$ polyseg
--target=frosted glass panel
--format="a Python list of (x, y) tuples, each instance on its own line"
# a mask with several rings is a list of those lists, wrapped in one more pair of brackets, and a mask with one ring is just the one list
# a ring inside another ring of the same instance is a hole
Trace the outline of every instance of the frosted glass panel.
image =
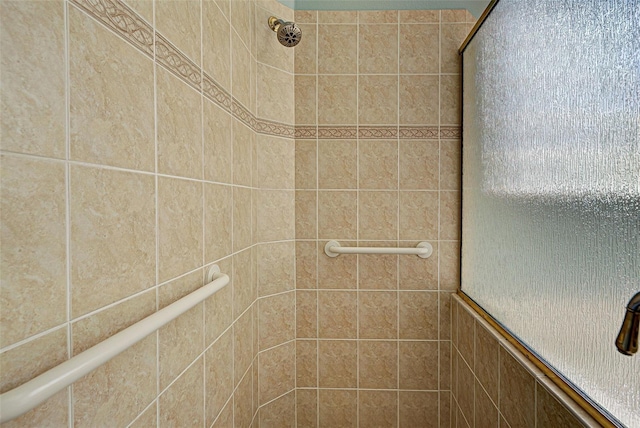
[(628, 301), (640, 288), (640, 0), (501, 0), (464, 52), (463, 189), (462, 290), (599, 405), (628, 427), (640, 427), (640, 355), (629, 357), (617, 353), (614, 343)]

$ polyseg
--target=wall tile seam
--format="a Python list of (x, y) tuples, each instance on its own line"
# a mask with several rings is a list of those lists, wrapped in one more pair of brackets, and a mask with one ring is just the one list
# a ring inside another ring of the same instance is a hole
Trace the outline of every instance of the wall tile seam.
[(267, 402), (262, 404), (258, 406), (258, 410), (260, 410), (269, 405), (280, 399), (289, 394), (296, 391), (296, 389), (295, 387), (288, 390), (275, 398), (272, 399)]
[[(266, 135), (290, 137), (294, 137), (294, 125), (260, 118), (253, 114), (234, 97), (229, 95), (227, 91), (218, 83), (159, 32), (150, 27), (139, 15), (119, 0), (105, 0), (112, 8), (105, 8), (102, 19), (97, 7), (88, 0), (66, 0), (107, 28), (111, 32), (127, 42), (147, 56), (154, 62), (173, 74), (191, 87), (248, 126), (255, 132)], [(151, 51), (145, 50), (142, 45), (133, 43), (127, 35), (132, 34), (144, 34), (151, 31), (150, 39), (155, 41)], [(118, 27), (116, 17), (120, 20), (127, 20), (127, 25), (133, 25), (138, 24), (134, 29)], [(116, 12), (113, 16), (109, 14), (109, 10)]]

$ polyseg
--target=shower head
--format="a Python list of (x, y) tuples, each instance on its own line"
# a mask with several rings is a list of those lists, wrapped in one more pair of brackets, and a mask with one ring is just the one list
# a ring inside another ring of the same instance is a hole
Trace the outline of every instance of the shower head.
[(621, 353), (629, 356), (635, 354), (638, 350), (638, 345), (640, 326), (640, 291), (632, 297), (627, 306), (625, 316), (619, 333), (615, 343), (618, 350)]
[(300, 28), (294, 22), (286, 22), (271, 15), (268, 20), (268, 25), (277, 35), (278, 40), (284, 47), (294, 47), (300, 42), (302, 35)]

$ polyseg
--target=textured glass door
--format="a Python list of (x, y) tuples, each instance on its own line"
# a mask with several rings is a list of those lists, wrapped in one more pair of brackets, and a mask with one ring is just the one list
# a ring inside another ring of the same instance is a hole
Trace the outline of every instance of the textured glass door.
[(464, 52), (462, 290), (585, 394), (628, 427), (640, 427), (640, 354), (630, 357), (619, 354), (614, 345), (627, 302), (640, 288), (640, 0), (582, 0), (500, 0)]

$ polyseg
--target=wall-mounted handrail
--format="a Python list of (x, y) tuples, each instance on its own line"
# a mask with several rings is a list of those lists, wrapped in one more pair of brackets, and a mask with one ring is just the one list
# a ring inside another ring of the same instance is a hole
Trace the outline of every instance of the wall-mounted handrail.
[(432, 254), (433, 250), (432, 245), (428, 242), (421, 242), (415, 247), (404, 248), (392, 247), (342, 247), (340, 243), (334, 240), (331, 240), (325, 246), (325, 253), (330, 257), (336, 257), (341, 254), (385, 254), (408, 255), (417, 255), (422, 258), (427, 258)]
[(230, 280), (229, 276), (221, 273), (218, 267), (215, 265), (210, 268), (207, 278), (207, 284), (164, 308), (130, 326), (57, 366), (43, 373), (31, 380), (15, 388), (0, 395), (0, 424), (11, 420), (27, 412), (124, 351), (212, 295), (228, 284)]

